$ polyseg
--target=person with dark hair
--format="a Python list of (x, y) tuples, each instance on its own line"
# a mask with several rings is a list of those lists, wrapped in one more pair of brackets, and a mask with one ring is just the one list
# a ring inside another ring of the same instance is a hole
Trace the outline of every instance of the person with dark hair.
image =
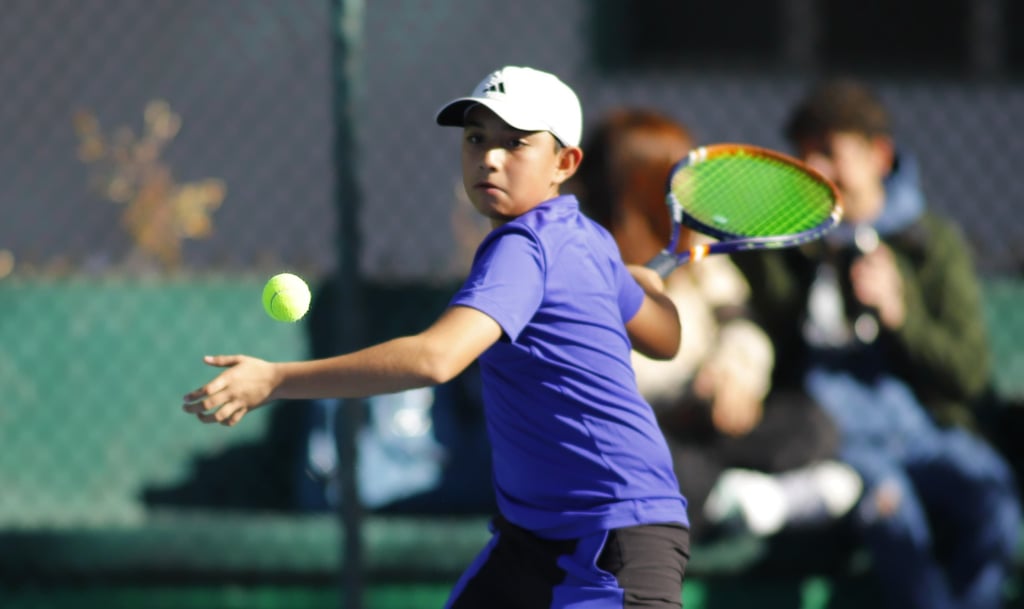
[(841, 78), (820, 84), (795, 106), (784, 131), (798, 156), (833, 180), (845, 198), (844, 224), (824, 239), (792, 250), (736, 254), (733, 258), (752, 285), (753, 306), (773, 340), (780, 361), (773, 378), (777, 387), (803, 387), (830, 413), (841, 433), (840, 457), (861, 475), (866, 488), (851, 520), (867, 546), (888, 607), (904, 609), (998, 608), (1018, 538), (1020, 510), (1013, 474), (1007, 463), (973, 428), (972, 408), (990, 381), (991, 369), (979, 285), (964, 237), (952, 222), (926, 209), (915, 158), (895, 145), (890, 116), (880, 98), (862, 82)]
[[(846, 466), (832, 461), (839, 441), (830, 419), (801, 390), (769, 393), (774, 354), (769, 339), (747, 316), (748, 285), (726, 256), (715, 256), (679, 267), (666, 280), (666, 292), (677, 305), (686, 333), (678, 355), (669, 361), (656, 361), (634, 352), (633, 363), (639, 389), (656, 410), (671, 449), (682, 492), (689, 502), (692, 539), (708, 539), (726, 520), (756, 534), (771, 534), (784, 527), (837, 518), (851, 507), (860, 493), (860, 479)], [(656, 111), (640, 108), (619, 108), (608, 113), (593, 128), (583, 146), (587, 160), (570, 185), (579, 193), (586, 213), (611, 231), (626, 264), (642, 264), (653, 258), (669, 240), (670, 222), (664, 201), (669, 171), (694, 145), (687, 126)], [(685, 242), (699, 237), (687, 233)]]

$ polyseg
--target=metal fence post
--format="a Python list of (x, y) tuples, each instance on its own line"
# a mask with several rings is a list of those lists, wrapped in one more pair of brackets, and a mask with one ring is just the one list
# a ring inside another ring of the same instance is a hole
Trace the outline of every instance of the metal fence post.
[[(360, 97), (364, 7), (363, 0), (332, 0), (332, 20), (334, 28), (333, 56), (335, 143), (335, 170), (338, 213), (338, 276), (340, 287), (340, 351), (347, 352), (362, 346), (363, 315), (360, 289), (358, 216), (360, 196), (356, 171), (355, 112)], [(346, 609), (362, 609), (364, 578), (362, 528), (363, 512), (359, 499), (356, 472), (356, 433), (362, 421), (362, 400), (344, 400), (340, 411), (338, 432), (340, 508), (339, 513), (343, 530), (342, 565), (340, 576), (342, 606)]]

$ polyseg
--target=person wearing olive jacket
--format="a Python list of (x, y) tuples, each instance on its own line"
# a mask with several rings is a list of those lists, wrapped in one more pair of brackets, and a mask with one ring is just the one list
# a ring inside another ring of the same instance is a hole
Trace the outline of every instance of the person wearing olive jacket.
[(914, 157), (896, 149), (886, 108), (863, 83), (840, 79), (822, 83), (794, 108), (784, 132), (799, 157), (834, 181), (843, 195), (846, 211), (842, 225), (824, 239), (795, 249), (737, 254), (733, 258), (752, 286), (753, 307), (777, 349), (775, 388), (804, 387), (834, 419), (840, 431), (840, 457), (863, 477), (864, 492), (851, 520), (871, 553), (873, 566), (889, 607), (932, 609), (956, 608), (991, 609), (1001, 606), (1003, 585), (1010, 571), (1020, 523), (1020, 507), (1013, 472), (1005, 460), (975, 431), (971, 409), (984, 393), (990, 381), (991, 366), (979, 285), (967, 243), (956, 225), (926, 208)]

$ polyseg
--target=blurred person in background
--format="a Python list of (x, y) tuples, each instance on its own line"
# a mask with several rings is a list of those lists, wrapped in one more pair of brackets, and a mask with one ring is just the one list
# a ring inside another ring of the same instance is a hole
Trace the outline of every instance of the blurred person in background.
[(866, 491), (850, 518), (869, 550), (889, 607), (903, 609), (998, 608), (1020, 530), (1019, 505), (1012, 472), (1002, 457), (972, 429), (972, 404), (982, 396), (992, 375), (979, 285), (964, 237), (953, 223), (927, 210), (914, 158), (895, 145), (887, 109), (867, 86), (851, 79), (834, 79), (819, 85), (793, 108), (784, 132), (799, 157), (835, 181), (845, 200), (844, 223), (823, 240), (794, 249), (733, 255), (752, 286), (753, 307), (771, 336), (780, 362), (774, 374), (775, 387), (805, 388), (833, 417), (841, 434), (840, 456), (862, 476)]
[[(830, 418), (801, 390), (769, 393), (774, 354), (769, 338), (746, 316), (749, 286), (727, 256), (713, 256), (679, 267), (666, 279), (666, 292), (677, 305), (685, 332), (679, 354), (669, 361), (657, 361), (634, 352), (633, 363), (640, 390), (655, 409), (670, 446), (683, 493), (689, 500), (693, 540), (700, 540), (725, 530), (724, 523), (738, 524), (751, 533), (771, 534), (786, 526), (831, 520), (848, 511), (861, 491), (859, 478), (846, 466), (832, 461), (839, 439)], [(688, 153), (694, 142), (686, 126), (652, 110), (624, 108), (610, 112), (593, 128), (584, 144), (585, 162), (572, 184), (589, 215), (611, 231), (627, 264), (642, 264), (653, 258), (669, 240), (670, 223), (665, 204), (666, 184), (671, 167)]]

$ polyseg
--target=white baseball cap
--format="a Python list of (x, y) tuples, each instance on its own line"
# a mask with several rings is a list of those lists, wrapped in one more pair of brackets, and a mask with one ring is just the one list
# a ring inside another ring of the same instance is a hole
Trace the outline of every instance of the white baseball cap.
[(582, 112), (579, 100), (571, 88), (552, 74), (526, 67), (506, 66), (490, 74), (482, 80), (468, 97), (461, 97), (453, 100), (440, 109), (436, 117), (437, 124), (444, 126), (464, 126), (466, 112), (476, 104), (484, 105), (515, 129), (526, 131), (549, 131), (565, 146), (579, 146), (582, 132)]

